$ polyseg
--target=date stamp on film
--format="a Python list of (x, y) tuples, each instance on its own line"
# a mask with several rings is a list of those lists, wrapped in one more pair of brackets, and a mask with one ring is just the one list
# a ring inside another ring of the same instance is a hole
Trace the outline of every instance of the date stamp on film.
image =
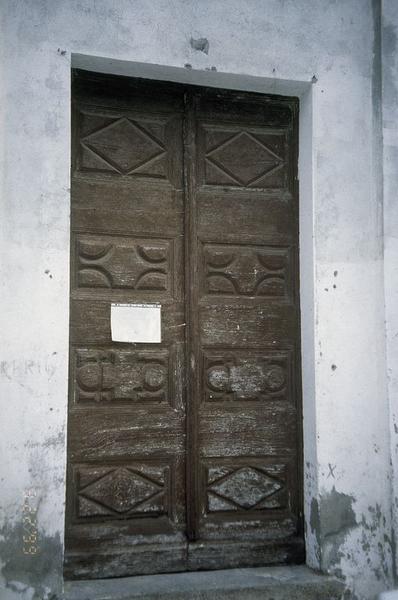
[(35, 489), (32, 488), (25, 490), (23, 498), (22, 517), (23, 526), (22, 541), (22, 552), (26, 555), (35, 555), (39, 553), (38, 527), (37, 514), (37, 494)]

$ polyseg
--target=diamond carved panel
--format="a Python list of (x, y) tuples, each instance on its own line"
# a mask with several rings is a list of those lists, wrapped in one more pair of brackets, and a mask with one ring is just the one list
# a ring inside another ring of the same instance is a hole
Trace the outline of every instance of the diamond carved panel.
[(250, 465), (224, 465), (209, 467), (207, 471), (207, 512), (230, 511), (247, 511), (282, 508), (286, 507), (286, 474), (284, 465), (276, 464), (261, 466), (248, 464)]
[(130, 510), (143, 501), (148, 499), (161, 489), (158, 485), (151, 482), (139, 475), (126, 469), (121, 468), (109, 473), (84, 489), (84, 494), (87, 498), (95, 501), (99, 501), (109, 508), (121, 513)]
[(236, 133), (206, 130), (205, 182), (209, 184), (228, 185), (233, 185), (241, 187), (281, 187), (284, 182), (284, 173), (285, 161), (283, 157), (285, 151), (283, 135), (264, 134), (241, 130)]
[(210, 489), (214, 492), (230, 501), (232, 501), (240, 507), (247, 509), (252, 508), (262, 500), (283, 488), (281, 484), (264, 473), (256, 470), (250, 467), (245, 467), (225, 477), (220, 481), (213, 484)]
[(85, 467), (77, 468), (76, 474), (77, 478), (78, 517), (82, 518), (102, 515), (113, 516), (123, 518), (140, 513), (165, 513), (164, 501), (165, 485), (165, 467), (138, 465), (135, 467), (120, 466), (115, 468), (105, 467)]
[(164, 124), (155, 122), (141, 122), (125, 117), (113, 119), (104, 119), (102, 126), (94, 127), (98, 119), (89, 114), (84, 114), (82, 132), (89, 129), (92, 122), (91, 132), (81, 138), (81, 152), (80, 163), (83, 170), (109, 171), (123, 175), (146, 175), (159, 178), (166, 178), (166, 149), (164, 143)]

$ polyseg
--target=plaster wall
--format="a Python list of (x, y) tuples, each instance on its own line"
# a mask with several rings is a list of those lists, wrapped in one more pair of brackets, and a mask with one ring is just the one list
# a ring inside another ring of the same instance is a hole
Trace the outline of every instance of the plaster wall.
[(398, 377), (397, 367), (398, 363), (398, 270), (397, 266), (398, 246), (398, 205), (396, 199), (398, 184), (398, 60), (397, 52), (398, 48), (398, 4), (393, 0), (385, 0), (382, 18), (382, 100), (383, 136), (383, 184), (384, 206), (384, 259), (385, 281), (386, 335), (388, 390), (390, 409), (390, 427), (392, 474), (392, 499), (393, 527), (395, 539), (398, 532)]
[[(393, 584), (392, 498), (390, 460), (389, 404), (398, 406), (397, 346), (396, 333), (398, 281), (392, 263), (397, 247), (393, 193), (397, 183), (395, 112), (391, 87), (397, 8), (393, 0), (381, 3), (364, 0), (196, 0), (3, 0), (0, 39), (2, 82), (0, 87), (1, 123), (0, 179), (2, 188), (1, 219), (1, 326), (2, 336), (0, 372), (2, 433), (0, 437), (1, 465), (0, 552), (2, 600), (51, 598), (62, 589), (62, 555), (65, 483), (65, 441), (67, 406), (69, 255), (70, 78), (72, 65), (90, 67), (180, 81), (301, 96), (300, 182), (306, 533), (308, 565), (342, 576), (357, 598), (370, 598)], [(39, 553), (32, 556), (22, 554), (23, 498), (31, 488), (37, 493), (30, 502), (38, 508)], [(391, 199), (385, 220), (388, 286), (384, 287), (383, 240), (383, 183)], [(383, 182), (382, 111), (392, 142), (384, 156), (385, 178)], [(208, 38), (208, 54), (191, 47), (190, 38)], [(385, 336), (385, 301), (391, 323), (387, 347)], [(391, 352), (389, 387), (386, 378), (386, 348)], [(390, 90), (381, 105), (382, 81)], [(380, 43), (382, 17), (384, 26), (383, 57)]]

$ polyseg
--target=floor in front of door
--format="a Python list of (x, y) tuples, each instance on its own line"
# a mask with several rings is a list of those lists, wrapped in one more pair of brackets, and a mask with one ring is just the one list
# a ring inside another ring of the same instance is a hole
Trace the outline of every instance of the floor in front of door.
[(318, 574), (304, 566), (285, 566), (279, 567), (237, 569), (148, 576), (140, 576), (105, 580), (75, 581), (66, 583), (64, 600), (81, 600), (89, 598), (93, 600), (179, 600), (311, 600), (339, 600), (344, 590), (344, 584), (332, 577)]

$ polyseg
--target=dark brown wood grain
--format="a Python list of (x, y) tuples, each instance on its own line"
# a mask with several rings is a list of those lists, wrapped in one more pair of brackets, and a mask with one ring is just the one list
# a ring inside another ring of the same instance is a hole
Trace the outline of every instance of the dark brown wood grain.
[[(65, 573), (68, 578), (92, 578), (296, 562), (303, 560), (302, 517), (302, 444), (298, 273), (297, 100), (74, 72), (72, 158), (70, 363)], [(112, 302), (161, 303), (162, 337), (161, 344), (130, 344), (111, 341), (110, 308)]]

